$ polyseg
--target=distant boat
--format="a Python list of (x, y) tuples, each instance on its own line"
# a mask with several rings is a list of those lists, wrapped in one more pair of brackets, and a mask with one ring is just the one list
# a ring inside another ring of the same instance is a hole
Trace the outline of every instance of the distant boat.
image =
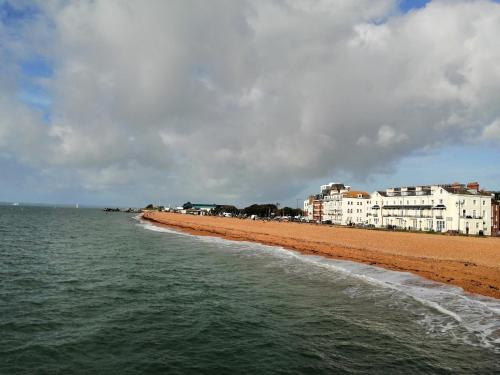
[(16, 203), (11, 204), (14, 206), (19, 206), (19, 203), (16, 202)]

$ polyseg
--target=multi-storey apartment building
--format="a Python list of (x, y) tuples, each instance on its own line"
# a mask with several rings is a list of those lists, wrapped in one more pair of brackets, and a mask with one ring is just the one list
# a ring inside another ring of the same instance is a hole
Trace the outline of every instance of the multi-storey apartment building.
[(352, 191), (350, 186), (339, 183), (331, 183), (326, 185), (322, 185), (320, 189), (321, 193), (315, 196), (310, 196), (304, 203), (304, 212), (306, 212), (309, 219), (316, 222), (329, 222), (340, 225), (363, 224), (367, 224), (367, 213), (370, 208), (369, 201), (370, 197), (368, 193), (359, 191)]
[(343, 225), (353, 225), (368, 224), (368, 211), (371, 209), (370, 202), (371, 201), (370, 196), (367, 192), (359, 191), (350, 191), (342, 194), (342, 216), (340, 224)]
[(321, 222), (322, 221), (323, 211), (323, 204), (322, 197), (320, 196), (316, 196), (313, 200), (313, 220), (317, 222)]
[(323, 208), (321, 221), (326, 222), (330, 221), (331, 223), (338, 224), (342, 224), (342, 199), (344, 194), (350, 191), (351, 187), (340, 183), (329, 183), (331, 184), (321, 186), (321, 192), (323, 203)]
[(313, 220), (313, 201), (314, 203), (315, 196), (311, 195), (313, 196), (309, 196), (304, 202), (303, 211), (304, 216), (307, 217), (308, 220), (311, 221)]
[(494, 236), (499, 236), (500, 234), (500, 192), (495, 192), (493, 193), (492, 194), (492, 199), (491, 220), (492, 226), (491, 230), (491, 234)]
[(444, 232), (449, 231), (454, 231), (466, 234), (478, 234), (491, 235), (491, 193), (486, 193), (479, 190), (479, 184), (471, 183), (466, 186), (458, 183), (453, 184), (424, 186), (390, 188), (385, 191), (375, 191), (371, 197), (371, 208), (369, 214), (369, 223), (377, 227), (386, 227), (390, 226), (403, 229)]

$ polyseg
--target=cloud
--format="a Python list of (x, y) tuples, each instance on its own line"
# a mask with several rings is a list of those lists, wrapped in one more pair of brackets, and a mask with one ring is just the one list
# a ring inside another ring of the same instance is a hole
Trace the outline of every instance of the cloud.
[(387, 125), (384, 125), (379, 128), (377, 137), (376, 144), (382, 147), (388, 147), (408, 140), (407, 134), (397, 134), (395, 130), (391, 127)]
[[(39, 3), (40, 16), (25, 23), (33, 29), (18, 40), (9, 40), (21, 54), (45, 54), (54, 67), (44, 86), (51, 96), (51, 123), (43, 125), (30, 108), (10, 110), (12, 104), (4, 104), (11, 118), (0, 122), (0, 151), (7, 149), (20, 160), (51, 173), (73, 175), (72, 183), (91, 191), (115, 191), (118, 196), (127, 184), (143, 191), (141, 197), (243, 202), (290, 198), (310, 180), (341, 172), (361, 178), (392, 169), (393, 163), (416, 151), (478, 139), (496, 130), (489, 125), (500, 116), (500, 53), (495, 36), (500, 34), (500, 5), (485, 1), (433, 1), (424, 8), (400, 15), (396, 0), (320, 1), (148, 1), (97, 0), (68, 2), (54, 1)], [(44, 37), (34, 44), (32, 30)], [(13, 126), (21, 118), (24, 128)], [(10, 90), (2, 90), (2, 95), (8, 98)]]
[(497, 145), (500, 140), (500, 119), (496, 119), (496, 120), (484, 128), (484, 129), (480, 138), (481, 141), (486, 142), (495, 142)]

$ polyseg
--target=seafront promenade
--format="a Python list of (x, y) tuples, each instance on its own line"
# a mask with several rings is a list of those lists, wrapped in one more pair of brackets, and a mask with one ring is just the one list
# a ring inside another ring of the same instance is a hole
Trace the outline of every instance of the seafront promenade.
[(432, 280), (458, 286), (469, 292), (500, 298), (500, 239), (489, 237), (485, 238), (437, 235), (420, 233), (411, 233), (380, 231), (289, 222), (270, 222), (208, 216), (195, 216), (153, 211), (148, 211), (143, 214), (143, 218), (154, 222), (159, 225), (163, 225), (194, 234), (220, 237), (233, 240), (250, 241), (291, 249), (306, 253), (360, 262), (400, 271), (411, 272)]

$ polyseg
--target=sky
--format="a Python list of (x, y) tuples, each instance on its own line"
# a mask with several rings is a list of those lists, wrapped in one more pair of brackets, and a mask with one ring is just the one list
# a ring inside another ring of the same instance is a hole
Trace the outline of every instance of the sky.
[(240, 0), (186, 1), (138, 0), (48, 1), (0, 0), (0, 201), (126, 206), (142, 206), (150, 202), (175, 205), (188, 201), (245, 205), (256, 202), (277, 202), (293, 206), (327, 182), (341, 182), (369, 192), (393, 186), (478, 181), (485, 188), (500, 191), (500, 1), (484, 0)]

